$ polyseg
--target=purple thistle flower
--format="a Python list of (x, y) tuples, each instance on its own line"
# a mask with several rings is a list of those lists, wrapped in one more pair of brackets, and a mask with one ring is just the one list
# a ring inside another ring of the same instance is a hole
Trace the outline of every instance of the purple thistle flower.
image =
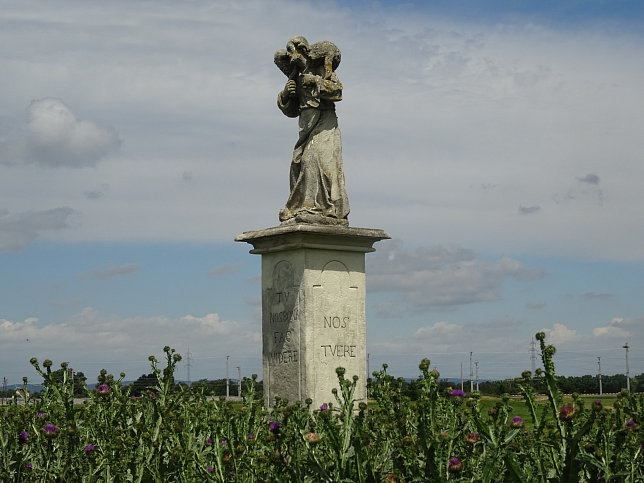
[(52, 435), (56, 433), (57, 429), (56, 425), (52, 423), (47, 423), (49, 424), (45, 425), (44, 430), (48, 435)]
[(106, 384), (102, 384), (96, 387), (96, 392), (100, 394), (104, 394), (108, 393), (110, 389), (108, 385)]
[(210, 473), (213, 473), (214, 471), (215, 470), (211, 467), (206, 467), (206, 471)]
[(627, 428), (631, 428), (635, 426), (635, 424), (636, 424), (634, 420), (630, 420), (626, 422), (625, 425)]
[(448, 471), (453, 472), (459, 472), (462, 468), (462, 464), (458, 458), (454, 457), (453, 457), (449, 459), (449, 462)]
[(227, 445), (227, 441), (225, 440), (223, 440), (219, 443), (223, 446)]
[(511, 421), (511, 426), (516, 428), (518, 427), (522, 427), (524, 424), (524, 422), (520, 416), (515, 416)]
[(473, 433), (469, 433), (466, 437), (466, 441), (470, 442), (471, 443), (475, 443), (480, 440), (480, 436), (478, 432), (471, 432)]
[(211, 446), (212, 444), (212, 440), (209, 436), (207, 439), (206, 437), (205, 444), (207, 446)]
[(32, 469), (32, 464), (30, 463), (26, 463), (25, 466), (26, 469)]
[(248, 438), (250, 440), (254, 439), (254, 435), (251, 433), (249, 433)]
[(44, 417), (44, 413), (40, 412), (37, 414), (37, 418), (41, 418)]
[(466, 394), (463, 390), (457, 389), (455, 389), (451, 391), (450, 395), (454, 397), (460, 397), (462, 398), (466, 396)]
[(29, 436), (28, 432), (24, 431), (21, 431), (19, 435), (19, 443), (24, 443), (28, 441)]
[(269, 430), (274, 433), (277, 434), (279, 431), (280, 423), (277, 421), (273, 421), (269, 426)]
[(325, 403), (320, 406), (320, 411), (324, 411), (328, 410), (328, 405), (329, 404)]
[(559, 413), (559, 418), (562, 420), (570, 420), (573, 416), (575, 412), (574, 407), (571, 405), (568, 405), (561, 407)]
[(95, 450), (95, 446), (91, 444), (88, 444), (84, 449), (86, 453), (89, 453)]

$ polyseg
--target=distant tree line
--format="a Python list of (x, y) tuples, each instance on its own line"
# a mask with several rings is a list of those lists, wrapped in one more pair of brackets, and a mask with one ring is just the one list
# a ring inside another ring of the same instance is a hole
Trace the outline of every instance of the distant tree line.
[[(87, 379), (83, 372), (75, 372), (71, 370), (67, 373), (69, 378), (69, 374), (73, 373), (73, 393), (74, 397), (80, 398), (87, 397), (87, 392), (85, 389), (85, 383)], [(54, 382), (59, 385), (63, 383), (64, 376), (67, 369), (61, 368), (52, 372), (52, 377)], [(43, 384), (46, 388), (50, 384), (46, 379)]]
[[(545, 388), (541, 380), (533, 379), (526, 381), (522, 379), (507, 379), (498, 381), (481, 381), (478, 385), (480, 393), (487, 395), (519, 394), (519, 384), (531, 383), (537, 393), (545, 393)], [(583, 376), (557, 376), (557, 382), (563, 393), (599, 394), (599, 376), (585, 375)], [(602, 393), (617, 393), (627, 387), (626, 375), (622, 374), (602, 375)], [(403, 390), (413, 400), (419, 389), (419, 381), (405, 381), (403, 385)], [(631, 378), (631, 392), (644, 392), (644, 373)], [(445, 388), (460, 386), (460, 382), (440, 380), (439, 384)], [(470, 383), (468, 379), (463, 386), (467, 393), (470, 387)]]
[[(220, 379), (212, 380), (203, 379), (189, 384), (192, 390), (202, 391), (208, 396), (226, 396), (226, 379)], [(141, 376), (131, 384), (130, 394), (137, 397), (147, 390), (154, 390), (158, 383), (157, 379), (154, 373)], [(238, 391), (238, 381), (235, 379), (230, 379), (229, 384), (229, 396), (239, 396)], [(255, 383), (256, 393), (261, 396), (263, 393), (263, 383), (260, 381)], [(249, 378), (244, 377), (242, 380), (242, 395), (246, 386), (251, 382)], [(189, 386), (184, 382), (180, 382), (175, 384), (178, 389)]]
[[(519, 384), (532, 383), (538, 393), (545, 391), (539, 380), (507, 379), (494, 381), (480, 381), (478, 385), (480, 393), (487, 395), (519, 394)], [(559, 386), (564, 393), (599, 394), (599, 378), (595, 375), (585, 375), (583, 376), (557, 376)], [(192, 389), (203, 390), (206, 395), (213, 396), (226, 396), (226, 379), (220, 379), (212, 380), (202, 379), (191, 384)], [(602, 392), (607, 393), (617, 393), (627, 387), (626, 377), (623, 373), (613, 375), (602, 375)], [(157, 384), (156, 376), (152, 373), (142, 375), (131, 384), (131, 395), (140, 396), (144, 391), (153, 389)], [(400, 389), (412, 399), (416, 399), (419, 392), (419, 381), (397, 378)], [(87, 394), (82, 385), (87, 379), (82, 372), (74, 372), (74, 396), (86, 398)], [(644, 373), (631, 378), (631, 392), (644, 392)], [(439, 384), (443, 389), (460, 387), (460, 382), (444, 380), (439, 380)], [(230, 396), (238, 396), (238, 380), (230, 379), (229, 392)], [(62, 381), (64, 368), (52, 372), (55, 381)], [(9, 398), (15, 396), (15, 389), (4, 392), (0, 390), (0, 397)], [(263, 381), (256, 381), (256, 392), (260, 397), (263, 393)], [(242, 380), (242, 394), (250, 380), (244, 376)], [(464, 383), (464, 389), (468, 392), (471, 383), (467, 379)], [(186, 386), (185, 382), (180, 382), (176, 386)]]

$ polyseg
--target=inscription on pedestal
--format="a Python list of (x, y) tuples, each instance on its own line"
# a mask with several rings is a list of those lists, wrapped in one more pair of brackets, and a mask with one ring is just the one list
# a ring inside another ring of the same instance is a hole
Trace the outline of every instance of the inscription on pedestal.
[(265, 288), (263, 297), (265, 314), (263, 318), (263, 342), (264, 354), (271, 395), (271, 399), (275, 395), (291, 400), (301, 399), (300, 380), (300, 317), (299, 306), (301, 298), (299, 286), (296, 282), (292, 264), (286, 260), (281, 260), (274, 264), (272, 271), (272, 286)]
[(334, 370), (338, 367), (345, 367), (347, 376), (359, 375), (362, 384), (365, 347), (365, 336), (364, 323), (359, 316), (360, 292), (356, 280), (352, 280), (351, 272), (343, 261), (333, 260), (326, 263), (320, 273), (318, 283), (313, 285), (315, 299), (319, 303), (315, 326), (316, 340), (316, 359), (318, 364), (326, 370), (317, 372), (316, 386), (323, 401), (331, 400), (331, 390), (339, 384)]

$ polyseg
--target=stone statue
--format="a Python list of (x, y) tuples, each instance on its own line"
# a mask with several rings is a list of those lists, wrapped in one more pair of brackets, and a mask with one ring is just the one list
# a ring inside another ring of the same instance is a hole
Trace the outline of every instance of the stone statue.
[(342, 98), (342, 86), (335, 72), (341, 60), (341, 52), (335, 44), (325, 41), (310, 45), (304, 37), (298, 36), (288, 41), (287, 48), (275, 52), (274, 62), (288, 78), (285, 87), (278, 95), (277, 103), (280, 110), (288, 117), (299, 117), (299, 137), (295, 146), (290, 171), (290, 195), (285, 206), (279, 213), (281, 223), (311, 223), (348, 225), (349, 204), (345, 188), (341, 147), (341, 138), (334, 103)]

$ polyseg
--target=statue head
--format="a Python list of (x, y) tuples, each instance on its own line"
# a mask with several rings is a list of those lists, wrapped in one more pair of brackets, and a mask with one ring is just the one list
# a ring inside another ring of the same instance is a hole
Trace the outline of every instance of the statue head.
[(274, 56), (274, 62), (283, 73), (288, 76), (291, 77), (295, 71), (300, 71), (304, 69), (309, 57), (309, 44), (306, 38), (302, 36), (295, 36), (288, 41), (287, 44), (286, 49), (281, 49), (276, 52)]

